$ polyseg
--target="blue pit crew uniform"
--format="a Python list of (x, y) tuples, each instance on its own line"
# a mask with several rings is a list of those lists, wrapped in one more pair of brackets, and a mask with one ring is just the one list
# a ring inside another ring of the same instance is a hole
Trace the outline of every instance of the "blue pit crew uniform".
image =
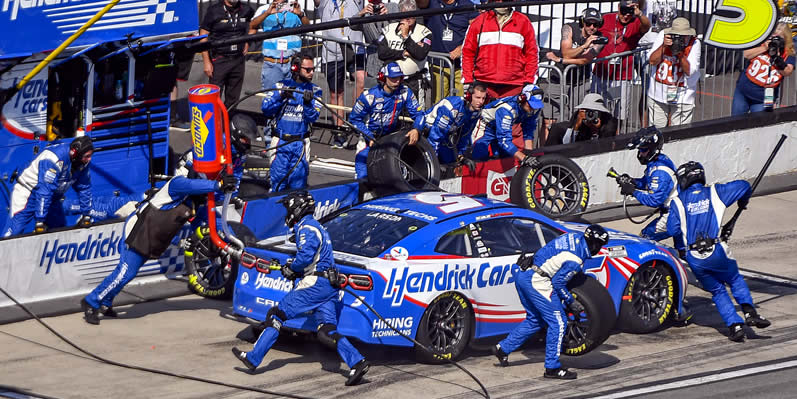
[(470, 105), (461, 96), (451, 96), (443, 99), (421, 117), (415, 121), (414, 128), (420, 131), (429, 130), (428, 141), (434, 149), (441, 164), (449, 164), (455, 162), (458, 156), (464, 154), (471, 145), (471, 133), (479, 118), (481, 111), (471, 111)]
[(89, 215), (92, 208), (91, 184), (88, 165), (81, 165), (77, 170), (73, 170), (70, 155), (70, 143), (63, 143), (51, 146), (42, 151), (22, 173), (14, 186), (11, 198), (9, 221), (2, 235), (6, 237), (23, 233), (32, 219), (38, 222), (43, 222), (50, 227), (57, 227), (64, 226), (66, 222), (61, 201), (65, 193), (70, 187), (74, 188), (78, 195), (81, 215)]
[[(94, 221), (101, 221), (118, 217), (117, 212), (123, 207), (131, 202), (136, 203), (143, 201), (146, 197), (146, 193), (136, 193), (116, 196), (102, 197), (94, 197), (92, 200), (92, 208), (88, 214)], [(68, 215), (79, 215), (83, 214), (80, 205), (79, 200), (64, 200), (63, 205), (64, 213)]]
[(124, 229), (124, 235), (121, 241), (125, 247), (120, 252), (120, 259), (116, 268), (94, 289), (84, 299), (92, 308), (97, 309), (102, 306), (111, 307), (114, 298), (137, 274), (141, 266), (149, 259), (148, 255), (140, 253), (128, 245), (126, 241), (131, 232), (138, 222), (144, 223), (144, 218), (137, 217), (143, 210), (145, 206), (151, 206), (158, 210), (170, 210), (187, 201), (189, 196), (203, 194), (215, 191), (219, 188), (219, 183), (215, 181), (202, 179), (191, 179), (181, 176), (176, 176), (171, 179), (148, 201), (142, 202), (136, 211), (126, 218)]
[(312, 310), (319, 325), (319, 333), (335, 341), (337, 352), (351, 369), (364, 358), (349, 341), (338, 333), (336, 329), (337, 321), (335, 305), (339, 290), (332, 286), (325, 273), (328, 269), (335, 268), (331, 241), (327, 232), (311, 215), (305, 215), (294, 227), (297, 246), (296, 258), (290, 265), (290, 269), (302, 276), (295, 288), (284, 296), (278, 304), (270, 309), (264, 322), (265, 328), (256, 342), (252, 351), (244, 353), (245, 358), (255, 367), (259, 366), (268, 351), (277, 340), (281, 326), (284, 322)]
[[(685, 243), (692, 245), (702, 236), (709, 239), (717, 239), (720, 233), (722, 220), (725, 208), (737, 201), (744, 205), (751, 196), (751, 185), (742, 179), (724, 184), (717, 184), (707, 187), (699, 183), (694, 184), (681, 192), (670, 204), (670, 210), (667, 222), (667, 233), (671, 235), (680, 235)], [(724, 243), (716, 243), (711, 252), (702, 254), (695, 250), (689, 250), (686, 255), (686, 259), (695, 276), (705, 289), (712, 294), (712, 298), (722, 318), (727, 326), (744, 322), (736, 312), (733, 304), (725, 288), (725, 284), (730, 285), (731, 291), (738, 305), (746, 304), (753, 308), (753, 302), (749, 289), (739, 271), (736, 260), (731, 257), (728, 246)]]
[(483, 161), (489, 159), (491, 155), (491, 148), (493, 154), (497, 154), (501, 157), (512, 157), (518, 150), (517, 146), (512, 142), (512, 128), (514, 124), (520, 123), (523, 133), (524, 140), (532, 140), (536, 129), (538, 112), (542, 107), (542, 102), (532, 99), (529, 103), (532, 107), (533, 113), (527, 113), (522, 109), (522, 105), (517, 96), (510, 96), (495, 100), (486, 105), (481, 113), (481, 118), (472, 136), (473, 147), (471, 158), (476, 161)]
[[(672, 160), (664, 154), (658, 154), (655, 159), (647, 164), (644, 174), (641, 178), (633, 178), (636, 189), (632, 196), (643, 205), (661, 210), (662, 214), (642, 229), (641, 235), (652, 240), (659, 241), (668, 237), (666, 230), (668, 204), (678, 195), (678, 185), (675, 173), (676, 168)], [(679, 235), (674, 237), (676, 249), (683, 250), (685, 245)]]
[(424, 115), (415, 96), (407, 86), (402, 84), (390, 94), (383, 89), (384, 83), (379, 85), (364, 91), (358, 98), (349, 116), (349, 121), (364, 135), (365, 147), (359, 150), (355, 157), (355, 170), (357, 178), (365, 178), (367, 174), (367, 159), (369, 151), (369, 142), (399, 130), (400, 124), (399, 117), (405, 109), (412, 120), (416, 121)]
[(276, 133), (279, 137), (275, 157), (270, 168), (271, 191), (276, 192), (288, 189), (298, 189), (306, 187), (309, 170), (304, 140), (310, 131), (310, 125), (316, 121), (320, 114), (321, 104), (314, 98), (319, 98), (323, 95), (320, 87), (310, 82), (300, 83), (292, 79), (286, 79), (276, 84), (275, 89), (290, 88), (301, 91), (310, 90), (314, 97), (310, 104), (304, 104), (302, 92), (292, 92), (290, 97), (283, 99), (280, 91), (274, 90), (267, 92), (262, 104), (262, 111), (265, 116), (277, 118)]
[(526, 318), (503, 340), (499, 342), (500, 349), (506, 354), (516, 351), (527, 339), (541, 328), (541, 321), (547, 325), (545, 364), (545, 369), (558, 369), (562, 367), (559, 360), (564, 336), (567, 328), (567, 316), (562, 304), (569, 305), (575, 300), (566, 287), (569, 280), (582, 270), (583, 261), (591, 257), (585, 237), (582, 233), (568, 233), (551, 241), (535, 253), (532, 264), (548, 275), (548, 278), (534, 271), (534, 267), (518, 272), (515, 281), (516, 288), (522, 304), (527, 312)]

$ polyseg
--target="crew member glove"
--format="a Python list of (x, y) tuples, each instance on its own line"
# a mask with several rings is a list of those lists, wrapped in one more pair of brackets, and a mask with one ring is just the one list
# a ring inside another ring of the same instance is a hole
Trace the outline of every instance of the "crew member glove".
[(282, 274), (284, 278), (291, 281), (295, 280), (298, 276), (298, 273), (297, 273), (291, 269), (292, 261), (293, 260), (289, 258), (284, 265), (280, 269)]
[(475, 173), (476, 169), (476, 165), (475, 161), (469, 158), (462, 156), (460, 156), (459, 161), (460, 164), (465, 166), (466, 167), (473, 173)]
[(280, 93), (281, 98), (284, 99), (288, 99), (293, 96), (293, 92), (286, 90), (281, 90)]
[(223, 192), (228, 193), (235, 191), (237, 188), (238, 183), (238, 179), (234, 176), (228, 175), (223, 175), (220, 182), (219, 181), (220, 188)]
[(534, 156), (528, 155), (521, 161), (520, 166), (529, 166), (535, 169), (539, 166), (538, 158)]
[(83, 228), (90, 227), (93, 221), (90, 215), (83, 215), (79, 220), (78, 218), (77, 226)]
[(516, 263), (520, 269), (524, 271), (528, 269), (533, 263), (533, 254), (529, 254), (527, 255), (524, 251), (519, 257)]
[(618, 182), (619, 184), (626, 183), (634, 184), (634, 180), (633, 179), (630, 175), (626, 174), (622, 174), (622, 175), (618, 177)]
[(632, 196), (634, 193), (636, 189), (635, 185), (633, 183), (623, 182), (620, 185), (621, 191), (621, 195), (628, 196)]
[(34, 233), (37, 234), (45, 233), (47, 231), (48, 227), (44, 222), (40, 222), (40, 221), (35, 223)]
[(778, 56), (779, 57), (773, 57), (772, 63), (778, 71), (779, 70), (783, 70), (787, 67), (787, 63), (786, 62), (782, 57)]
[(313, 93), (312, 91), (308, 89), (309, 90), (304, 90), (303, 94), (303, 98), (304, 104), (310, 105), (309, 104), (312, 102), (313, 98)]

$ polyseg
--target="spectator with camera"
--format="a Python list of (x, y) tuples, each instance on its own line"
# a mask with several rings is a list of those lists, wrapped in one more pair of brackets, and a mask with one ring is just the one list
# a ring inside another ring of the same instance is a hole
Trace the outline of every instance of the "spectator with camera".
[(576, 106), (576, 111), (571, 117), (569, 121), (560, 122), (552, 125), (545, 144), (546, 146), (562, 144), (567, 144), (579, 141), (585, 141), (599, 138), (610, 137), (616, 135), (618, 127), (618, 121), (605, 106), (603, 99), (599, 94), (588, 93), (580, 104)]
[(783, 79), (793, 74), (795, 62), (795, 52), (791, 32), (787, 24), (779, 22), (773, 35), (760, 45), (744, 51), (745, 65), (743, 71), (738, 79), (732, 102), (732, 115), (740, 115), (750, 112), (759, 112), (767, 109), (772, 110), (779, 95), (779, 89)]
[[(615, 57), (596, 63), (594, 67), (594, 76), (590, 91), (594, 93), (600, 93), (607, 103), (613, 103), (612, 108), (616, 117), (621, 121), (628, 119), (631, 97), (632, 80), (634, 73), (634, 55), (629, 55), (620, 57)], [(641, 11), (636, 0), (620, 0), (618, 12), (603, 15), (603, 26), (599, 29), (609, 40), (602, 50), (597, 56), (601, 58), (636, 49), (641, 38), (650, 29), (650, 21)]]
[[(379, 40), (378, 56), (380, 60), (386, 63), (394, 62), (398, 64), (405, 76), (405, 85), (409, 87), (417, 97), (420, 105), (424, 107), (424, 93), (420, 90), (427, 88), (426, 76), (428, 72), (426, 66), (426, 57), (431, 48), (432, 38), (432, 32), (425, 26), (417, 23), (413, 16), (390, 24), (385, 27)], [(415, 0), (400, 0), (399, 5), (399, 12), (417, 11)]]
[[(371, 86), (383, 66), (383, 62), (377, 56), (377, 46), (369, 45), (366, 49), (366, 85)], [(364, 37), (365, 43), (374, 44), (378, 44), (383, 30), (391, 21), (380, 21), (360, 25), (352, 26), (352, 30), (358, 30), (362, 32)], [(365, 15), (382, 15), (399, 12), (397, 3), (382, 2), (382, 0), (366, 0), (371, 7), (372, 12)]]
[[(290, 64), (291, 57), (299, 52), (302, 46), (301, 38), (297, 35), (291, 35), (277, 38), (264, 40), (262, 45), (263, 63), (261, 74), (261, 88), (266, 89), (272, 87), (278, 82), (291, 77)], [(274, 0), (271, 4), (261, 6), (255, 11), (255, 15), (249, 25), (252, 31), (259, 29), (265, 32), (297, 27), (311, 23), (296, 0)]]
[(650, 72), (648, 96), (648, 116), (649, 124), (660, 128), (691, 123), (694, 107), (695, 94), (700, 76), (699, 69), (700, 65), (701, 43), (697, 38), (695, 29), (691, 27), (688, 19), (679, 16), (672, 22), (672, 26), (661, 31), (654, 42), (648, 57)]

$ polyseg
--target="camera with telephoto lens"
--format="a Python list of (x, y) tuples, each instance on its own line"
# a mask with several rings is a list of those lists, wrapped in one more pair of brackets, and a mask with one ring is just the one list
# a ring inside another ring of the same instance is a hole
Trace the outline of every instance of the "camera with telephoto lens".
[(685, 43), (687, 36), (680, 35), (674, 34), (669, 34), (672, 41), (671, 50), (673, 54), (677, 54), (681, 52), (685, 47)]
[(585, 110), (585, 122), (589, 124), (594, 126), (598, 124), (600, 120), (600, 112), (596, 110)]
[(769, 38), (769, 42), (767, 50), (767, 55), (770, 57), (779, 57), (783, 52), (785, 48), (785, 41), (782, 37), (778, 36), (772, 36)]
[(597, 31), (592, 35), (598, 37), (592, 42), (593, 44), (604, 45), (608, 43), (609, 39), (608, 37), (604, 36), (603, 36), (602, 32), (598, 31)]

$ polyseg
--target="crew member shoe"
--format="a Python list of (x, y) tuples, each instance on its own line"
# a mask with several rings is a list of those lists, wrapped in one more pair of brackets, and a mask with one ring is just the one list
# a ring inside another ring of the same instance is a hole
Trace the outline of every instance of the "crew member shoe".
[(100, 310), (98, 308), (94, 308), (83, 298), (80, 303), (82, 311), (84, 312), (84, 318), (87, 323), (95, 325), (99, 325), (100, 323), (99, 314)]
[(728, 338), (732, 341), (737, 342), (743, 342), (745, 338), (745, 334), (742, 323), (734, 323), (729, 328), (729, 334)]
[(232, 347), (232, 352), (238, 360), (239, 360), (251, 371), (255, 371), (257, 367), (248, 360), (245, 352), (240, 350), (236, 347)]
[(111, 307), (102, 307), (100, 312), (104, 315), (102, 316), (114, 318), (118, 317), (118, 313)]
[(500, 367), (506, 367), (509, 365), (508, 360), (508, 354), (507, 354), (501, 349), (499, 344), (497, 344), (491, 348), (491, 351), (493, 355), (495, 355), (499, 362)]
[(749, 326), (753, 326), (757, 328), (765, 328), (770, 326), (771, 322), (765, 318), (761, 316), (755, 312), (749, 312), (744, 314), (745, 318), (745, 323)]
[(370, 367), (370, 363), (366, 360), (362, 358), (349, 372), (348, 378), (344, 385), (348, 386), (352, 386), (358, 384), (364, 375), (366, 374)]
[(572, 380), (577, 378), (577, 373), (564, 368), (550, 369), (546, 368), (544, 375), (544, 378), (560, 379), (567, 380)]

